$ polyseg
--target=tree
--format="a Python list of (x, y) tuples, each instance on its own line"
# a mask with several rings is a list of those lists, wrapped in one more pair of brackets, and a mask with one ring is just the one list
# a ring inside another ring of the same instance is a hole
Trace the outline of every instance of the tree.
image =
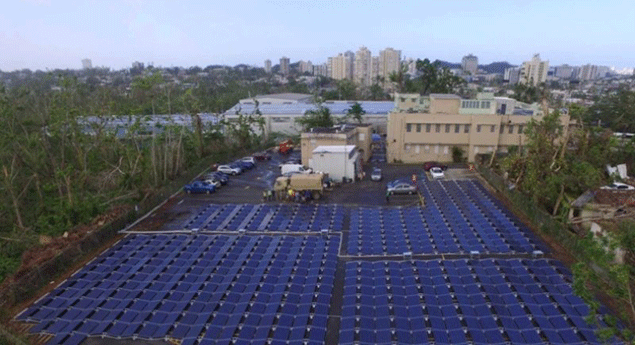
[(396, 92), (402, 93), (401, 92), (406, 92), (406, 80), (408, 79), (407, 74), (408, 69), (406, 65), (402, 64), (398, 70), (390, 73), (389, 78), (390, 82), (392, 82), (395, 86)]
[(303, 116), (296, 119), (296, 122), (300, 125), (304, 131), (308, 131), (312, 128), (325, 127), (333, 127), (335, 123), (329, 108), (323, 105), (320, 100), (316, 100), (315, 104), (317, 109), (308, 110)]
[(461, 78), (452, 74), (452, 72), (446, 67), (441, 67), (438, 61), (431, 63), (427, 58), (423, 60), (417, 60), (416, 67), (420, 75), (419, 77), (414, 80), (413, 87), (417, 89), (419, 93), (426, 95), (432, 93), (453, 93), (455, 89), (464, 84), (466, 82)]
[(341, 80), (337, 81), (337, 88), (339, 95), (340, 100), (356, 100), (357, 87), (353, 81), (346, 79)]
[(635, 132), (635, 107), (635, 92), (623, 87), (614, 92), (603, 95), (589, 110), (589, 116), (588, 120), (593, 121), (599, 121), (604, 126), (606, 126), (617, 132)]
[(356, 102), (355, 102), (347, 112), (347, 116), (346, 114), (347, 119), (351, 118), (355, 120), (359, 123), (362, 123), (362, 116), (366, 113), (364, 109), (362, 107), (360, 103)]

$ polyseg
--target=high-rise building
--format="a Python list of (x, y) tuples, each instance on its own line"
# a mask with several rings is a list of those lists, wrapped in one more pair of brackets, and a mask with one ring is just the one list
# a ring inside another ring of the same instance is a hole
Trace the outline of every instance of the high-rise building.
[(504, 74), (503, 80), (508, 82), (509, 84), (514, 85), (518, 83), (519, 81), (521, 68), (517, 67), (511, 67), (513, 68), (509, 68), (505, 69)]
[(383, 78), (385, 82), (387, 82), (391, 73), (396, 72), (400, 69), (401, 57), (401, 50), (395, 50), (392, 48), (387, 48), (379, 52), (379, 76)]
[(92, 63), (91, 59), (83, 59), (81, 60), (83, 68), (84, 69), (91, 69), (92, 67)]
[(468, 73), (472, 75), (475, 75), (478, 69), (478, 57), (471, 54), (467, 55), (462, 58), (461, 66), (464, 73)]
[(305, 61), (301, 60), (300, 62), (299, 60), (299, 65), (300, 73), (304, 73), (309, 72), (307, 73), (313, 74), (313, 65), (311, 61)]
[(371, 83), (373, 84), (378, 83), (379, 71), (379, 56), (372, 56), (371, 59)]
[(281, 59), (280, 57), (280, 73), (286, 76), (287, 75), (289, 74), (290, 59), (286, 57), (282, 57)]
[(579, 76), (579, 80), (586, 81), (592, 80), (596, 79), (597, 73), (597, 66), (589, 64), (581, 66)]
[(361, 46), (355, 55), (354, 65), (353, 69), (354, 77), (354, 81), (358, 84), (362, 86), (370, 86), (372, 81), (372, 58), (371, 53), (366, 47)]
[(531, 60), (523, 63), (521, 67), (520, 73), (519, 82), (523, 84), (529, 84), (535, 86), (546, 81), (547, 77), (547, 73), (549, 68), (549, 61), (542, 61), (539, 54), (535, 54)]
[(573, 75), (573, 67), (566, 64), (558, 66), (556, 66), (555, 71), (555, 75), (557, 78), (566, 79), (571, 79)]
[(345, 53), (339, 53), (337, 57), (330, 58), (331, 64), (331, 78), (338, 80), (346, 79), (353, 80), (353, 65), (354, 53), (348, 51)]
[(328, 67), (326, 63), (325, 64), (315, 65), (313, 67), (313, 75), (327, 77), (328, 75)]
[(272, 69), (272, 64), (271, 60), (267, 59), (264, 63), (264, 68), (266, 73), (271, 73)]

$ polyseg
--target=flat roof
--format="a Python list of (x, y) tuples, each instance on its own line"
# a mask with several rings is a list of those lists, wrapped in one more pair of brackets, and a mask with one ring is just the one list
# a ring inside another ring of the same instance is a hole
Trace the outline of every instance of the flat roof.
[(355, 145), (327, 145), (323, 146), (319, 146), (315, 148), (312, 152), (315, 154), (316, 153), (349, 153), (353, 151), (356, 147)]
[[(304, 115), (307, 111), (318, 109), (313, 103), (300, 103), (283, 104), (279, 103), (275, 104), (266, 104), (260, 103), (258, 108), (263, 115), (274, 115), (279, 114), (283, 115), (287, 114), (292, 115)], [(393, 101), (358, 101), (366, 115), (386, 115), (392, 111), (395, 107)], [(355, 102), (345, 101), (331, 101), (321, 104), (330, 110), (331, 114), (338, 115), (346, 115), (348, 111)], [(223, 113), (226, 115), (234, 115), (239, 111), (243, 114), (252, 114), (255, 110), (255, 104), (251, 103), (238, 103)]]
[(453, 94), (430, 94), (431, 99), (432, 98), (443, 99), (460, 99), (462, 98), (458, 96)]

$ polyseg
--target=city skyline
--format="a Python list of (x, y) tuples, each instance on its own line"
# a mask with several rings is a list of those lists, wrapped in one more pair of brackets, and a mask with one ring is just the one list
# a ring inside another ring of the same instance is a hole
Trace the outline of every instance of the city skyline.
[(261, 67), (266, 58), (277, 62), (283, 55), (293, 63), (304, 59), (320, 65), (340, 52), (367, 47), (375, 56), (388, 46), (402, 51), (402, 58), (429, 58), (459, 63), (462, 57), (470, 53), (478, 57), (481, 64), (504, 60), (517, 66), (537, 52), (553, 66), (562, 64), (579, 65), (591, 64), (627, 68), (634, 67), (635, 45), (631, 42), (635, 33), (635, 15), (635, 2), (611, 1), (600, 5), (592, 2), (500, 2), (488, 1), (469, 3), (459, 1), (402, 3), (398, 6), (381, 1), (368, 4), (360, 2), (303, 1), (281, 2), (249, 1), (237, 11), (233, 4), (224, 2), (213, 4), (201, 1), (190, 1), (187, 6), (171, 1), (152, 2), (145, 0), (84, 3), (49, 0), (22, 0), (8, 5), (0, 15), (0, 70), (82, 68), (81, 59), (92, 59), (92, 66), (101, 66), (117, 69), (130, 67), (133, 61), (152, 62), (156, 66), (197, 66), (246, 64)]

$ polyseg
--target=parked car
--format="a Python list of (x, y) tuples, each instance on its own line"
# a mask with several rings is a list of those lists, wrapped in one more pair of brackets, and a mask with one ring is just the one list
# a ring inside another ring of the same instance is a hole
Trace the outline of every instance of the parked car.
[(244, 157), (240, 161), (247, 162), (251, 163), (255, 165), (256, 164), (256, 160), (255, 157), (250, 156)]
[(222, 182), (218, 179), (216, 177), (210, 176), (212, 177), (208, 177), (203, 180), (204, 181), (206, 182), (214, 185), (216, 189), (218, 189), (222, 186)]
[(270, 154), (266, 152), (260, 152), (253, 155), (253, 158), (260, 161), (267, 160), (271, 160), (271, 158), (272, 158)]
[(235, 161), (234, 164), (236, 164), (244, 171), (251, 169), (255, 167), (255, 164), (250, 162), (239, 160)]
[(382, 174), (382, 172), (380, 168), (374, 168), (372, 172), (371, 173), (371, 180), (374, 181), (381, 181), (383, 177)]
[(440, 179), (444, 178), (444, 172), (442, 168), (438, 167), (434, 167), (429, 170), (431, 175), (433, 179)]
[(440, 168), (445, 171), (446, 169), (447, 171), (448, 166), (435, 161), (428, 161), (423, 164), (423, 169), (426, 171), (430, 171), (430, 169), (436, 167)]
[(302, 163), (300, 159), (290, 159), (280, 164), (279, 166), (281, 169), (283, 165), (287, 165), (291, 164), (296, 165), (301, 165)]
[(630, 185), (619, 182), (613, 182), (613, 183), (606, 186), (601, 187), (600, 189), (609, 190), (623, 190), (630, 191), (635, 190), (635, 187), (634, 187)]
[(219, 167), (218, 165), (217, 171), (221, 172), (225, 174), (232, 175), (237, 175), (241, 173), (242, 171), (242, 169), (241, 168), (237, 166), (225, 165), (220, 165)]
[(209, 194), (214, 193), (216, 189), (215, 185), (210, 183), (206, 181), (195, 181), (193, 182), (184, 186), (184, 190), (188, 193), (205, 193)]
[(205, 175), (206, 178), (213, 178), (217, 179), (224, 185), (228, 183), (229, 179), (228, 175), (219, 171), (214, 171), (216, 172), (212, 172)]
[(413, 194), (417, 192), (417, 188), (412, 182), (406, 181), (401, 181), (397, 180), (391, 182), (387, 184), (387, 191), (390, 195), (397, 194)]
[(312, 169), (303, 167), (301, 164), (283, 164), (281, 167), (281, 174), (285, 175), (286, 174), (290, 172), (299, 172), (301, 173), (308, 174), (312, 173)]

